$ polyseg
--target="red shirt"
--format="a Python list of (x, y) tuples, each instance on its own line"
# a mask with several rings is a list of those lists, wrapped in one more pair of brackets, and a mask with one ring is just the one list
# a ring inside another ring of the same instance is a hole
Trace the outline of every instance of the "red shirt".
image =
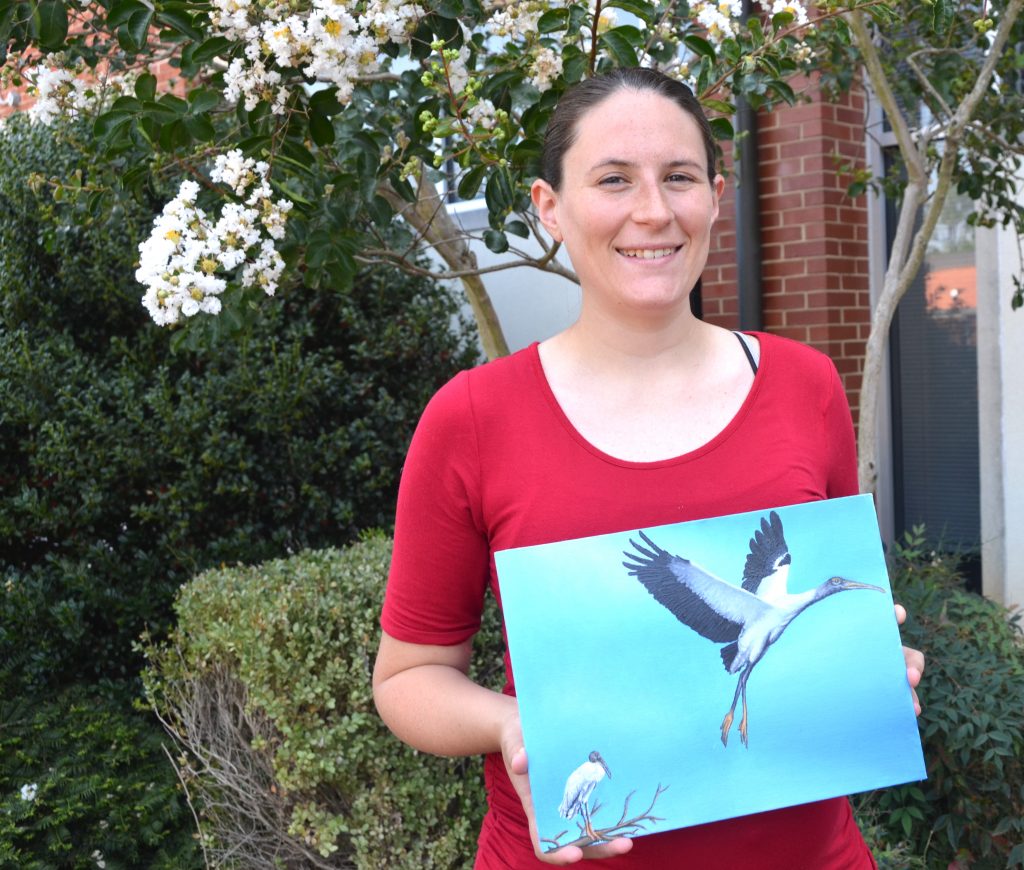
[[(404, 468), (399, 492), (393, 560), (381, 623), (387, 633), (405, 642), (444, 645), (462, 643), (477, 631), (487, 586), (501, 600), (492, 553), (498, 550), (856, 494), (857, 482), (853, 428), (846, 398), (833, 363), (817, 351), (776, 336), (760, 334), (761, 362), (748, 396), (731, 422), (705, 446), (679, 457), (655, 462), (630, 462), (611, 457), (585, 441), (562, 412), (544, 376), (536, 345), (454, 377), (430, 402), (415, 433)], [(598, 862), (606, 868), (653, 868), (829, 870), (875, 866), (853, 821), (848, 801), (841, 798), (638, 838), (628, 855)], [(524, 815), (499, 753), (484, 761), (489, 808), (481, 833), (477, 869), (548, 867), (534, 858)], [(505, 651), (506, 694), (514, 694), (514, 681)], [(658, 394), (639, 394), (636, 402), (659, 402)]]

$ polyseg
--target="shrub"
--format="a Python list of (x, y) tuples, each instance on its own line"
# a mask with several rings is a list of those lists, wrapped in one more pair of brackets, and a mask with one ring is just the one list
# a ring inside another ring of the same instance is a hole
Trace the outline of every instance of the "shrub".
[[(278, 866), (382, 868), (450, 868), (471, 866), (475, 840), (485, 805), (478, 760), (424, 757), (398, 742), (381, 723), (372, 702), (371, 675), (379, 633), (377, 622), (390, 558), (390, 540), (378, 533), (344, 550), (310, 552), (254, 567), (218, 569), (201, 574), (180, 591), (175, 607), (178, 623), (167, 643), (148, 646), (150, 663), (144, 676), (148, 695), (182, 750), (181, 773), (202, 813), (206, 847), (213, 861), (230, 855), (235, 865), (251, 870)], [(502, 645), (498, 617), (492, 608), (478, 637), (481, 659), (491, 667), (473, 676), (490, 684), (501, 680)]]
[[(136, 240), (148, 231), (151, 212), (144, 203), (123, 203), (114, 211), (91, 215), (82, 200), (55, 202), (44, 184), (37, 199), (28, 183), (34, 173), (72, 175), (79, 157), (66, 142), (15, 117), (0, 138), (0, 489), (0, 695), (51, 690), (79, 679), (124, 678), (139, 669), (130, 645), (147, 624), (155, 631), (168, 620), (173, 592), (194, 573), (222, 563), (261, 561), (311, 547), (347, 544), (366, 526), (388, 527), (392, 521), (398, 473), (416, 418), (432, 392), (454, 372), (476, 361), (475, 344), (455, 319), (456, 303), (442, 287), (381, 268), (363, 276), (344, 294), (292, 286), (264, 306), (249, 330), (194, 351), (172, 347), (173, 335), (152, 325), (140, 304), (141, 288), (132, 280)], [(85, 168), (84, 184), (111, 183)]]
[(0, 701), (0, 866), (32, 870), (48, 868), (149, 868), (153, 870), (188, 870), (202, 866), (192, 830), (191, 816), (172, 768), (162, 750), (162, 733), (150, 717), (133, 711), (124, 693), (75, 688), (37, 705), (20, 699)]
[(976, 870), (1024, 866), (1024, 642), (1018, 613), (964, 589), (954, 561), (926, 551), (921, 528), (893, 546), (891, 572), (895, 597), (908, 609), (909, 619), (903, 630), (904, 643), (926, 652), (926, 673), (919, 690), (923, 710), (920, 721), (929, 780), (862, 796), (857, 800), (865, 826), (878, 834), (877, 851), (909, 851), (922, 863), (902, 866), (945, 867), (953, 860)]

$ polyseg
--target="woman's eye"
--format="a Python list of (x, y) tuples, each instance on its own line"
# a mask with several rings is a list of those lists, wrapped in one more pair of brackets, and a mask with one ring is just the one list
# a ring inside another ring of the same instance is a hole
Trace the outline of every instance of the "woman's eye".
[(600, 184), (604, 185), (608, 185), (612, 186), (625, 183), (625, 179), (621, 176), (609, 176), (601, 179)]
[(673, 173), (668, 178), (669, 181), (675, 183), (691, 183), (695, 180), (691, 176), (680, 173)]

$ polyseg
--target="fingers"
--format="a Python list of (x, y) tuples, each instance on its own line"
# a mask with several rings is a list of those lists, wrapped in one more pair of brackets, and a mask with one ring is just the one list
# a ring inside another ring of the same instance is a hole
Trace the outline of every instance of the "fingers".
[(526, 752), (524, 747), (520, 746), (513, 754), (509, 762), (509, 769), (511, 773), (518, 775), (525, 775), (528, 770), (528, 762)]
[[(905, 646), (903, 650), (907, 672), (907, 679), (910, 686), (916, 715), (920, 717), (922, 709), (916, 689), (922, 678), (925, 666), (925, 657), (921, 651)], [(908, 617), (905, 608), (899, 604), (895, 604), (895, 613), (898, 625), (903, 625)]]

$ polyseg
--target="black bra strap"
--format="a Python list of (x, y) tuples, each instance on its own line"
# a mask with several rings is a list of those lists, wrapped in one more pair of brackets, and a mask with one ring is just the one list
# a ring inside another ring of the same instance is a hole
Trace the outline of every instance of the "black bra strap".
[(734, 334), (740, 343), (747, 358), (754, 374), (756, 376), (758, 369), (758, 365), (753, 356), (745, 338), (740, 332), (734, 332)]

